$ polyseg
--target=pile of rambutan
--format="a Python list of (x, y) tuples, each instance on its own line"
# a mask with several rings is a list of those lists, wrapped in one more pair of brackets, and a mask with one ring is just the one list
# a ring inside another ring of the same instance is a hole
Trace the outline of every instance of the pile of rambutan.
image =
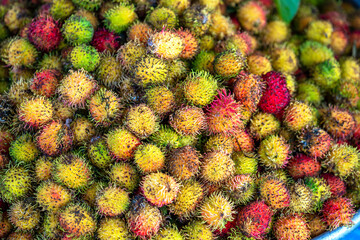
[(303, 0), (293, 21), (289, 23), (282, 19), (273, 0), (61, 0), (43, 1), (3, 0), (0, 4), (0, 239), (98, 240), (213, 240), (217, 239), (242, 240), (307, 240), (330, 230), (351, 225), (353, 217), (360, 205), (360, 83), (360, 11), (350, 4), (333, 0), (323, 1)]

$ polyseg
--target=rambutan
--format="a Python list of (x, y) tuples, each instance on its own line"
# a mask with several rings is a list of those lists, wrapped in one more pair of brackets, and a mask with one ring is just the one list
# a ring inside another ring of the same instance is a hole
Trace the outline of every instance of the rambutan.
[(50, 16), (38, 16), (30, 25), (28, 31), (28, 38), (30, 42), (34, 44), (36, 48), (42, 51), (47, 52), (51, 51), (57, 48), (60, 43), (62, 39), (61, 30), (60, 32), (59, 24)]
[(324, 202), (322, 212), (325, 221), (331, 230), (335, 229), (341, 226), (348, 226), (352, 224), (352, 218), (355, 214), (355, 210), (351, 202), (348, 198), (342, 197), (337, 197), (329, 199), (328, 200)]
[(331, 193), (332, 197), (338, 197), (343, 196), (346, 192), (346, 186), (345, 182), (338, 177), (330, 173), (322, 173), (321, 176), (329, 186), (330, 188)]
[(242, 175), (234, 175), (236, 176), (230, 178), (223, 186), (225, 193), (227, 193), (234, 202), (234, 203), (239, 204), (246, 204), (253, 198), (256, 189), (255, 184), (254, 178), (252, 177), (248, 174), (244, 174)]
[(189, 146), (185, 146), (185, 147), (174, 149), (170, 154), (169, 158), (167, 159), (168, 169), (170, 174), (176, 178), (181, 180), (185, 180), (189, 179), (197, 174), (199, 170), (200, 166), (200, 153), (197, 152), (193, 147)]
[(170, 118), (169, 122), (176, 132), (182, 135), (196, 135), (206, 128), (206, 118), (204, 112), (201, 108), (188, 106), (183, 106), (185, 107), (180, 108), (174, 112), (174, 114), (170, 116)]
[(289, 157), (290, 153), (290, 147), (284, 138), (280, 136), (274, 135), (272, 135), (261, 141), (260, 146), (258, 152), (260, 159), (259, 159), (262, 164), (266, 167), (277, 169), (275, 168), (281, 168), (285, 167), (288, 162)]
[(310, 239), (310, 231), (307, 225), (306, 220), (301, 216), (296, 214), (294, 215), (286, 215), (281, 217), (275, 222), (274, 227), (274, 233), (277, 240), (297, 239), (298, 240), (306, 240)]
[(155, 145), (151, 144), (144, 144), (139, 146), (136, 150), (134, 154), (134, 162), (142, 173), (146, 174), (159, 171), (163, 169), (165, 165), (165, 161), (166, 159), (165, 155), (161, 149)]
[(245, 153), (249, 153), (253, 152), (255, 148), (255, 144), (254, 140), (247, 130), (238, 130), (233, 134), (233, 138), (234, 150), (237, 151), (241, 151)]
[(276, 178), (272, 177), (267, 177), (261, 181), (260, 186), (260, 193), (261, 197), (269, 207), (275, 210), (283, 209), (284, 208), (289, 206), (290, 204), (290, 195), (288, 190), (284, 182)]
[(306, 185), (301, 182), (296, 182), (294, 185), (290, 186), (289, 190), (290, 194), (290, 202), (289, 206), (290, 210), (296, 213), (305, 213), (311, 211), (312, 203), (312, 191)]
[(241, 25), (245, 30), (257, 33), (263, 30), (267, 23), (266, 18), (266, 12), (259, 2), (255, 1), (249, 1), (244, 4), (238, 8), (237, 15), (237, 17)]
[(96, 205), (99, 212), (101, 214), (104, 216), (113, 217), (119, 216), (126, 212), (129, 206), (130, 202), (129, 194), (126, 191), (119, 187), (111, 185), (101, 190), (97, 193), (96, 200)]
[(35, 94), (41, 95), (49, 98), (55, 95), (57, 87), (59, 83), (62, 76), (61, 72), (55, 69), (45, 69), (35, 73), (30, 88)]
[(94, 35), (90, 44), (99, 52), (107, 52), (105, 51), (112, 53), (116, 52), (120, 45), (119, 41), (120, 37), (109, 31), (103, 28), (99, 29), (94, 32)]
[(233, 96), (224, 89), (218, 92), (218, 96), (216, 96), (213, 102), (206, 108), (206, 112), (208, 128), (211, 133), (230, 134), (234, 134), (238, 129), (243, 127), (242, 117), (240, 113), (240, 109), (241, 105), (234, 100)]
[(321, 167), (321, 166), (320, 162), (315, 159), (304, 154), (297, 154), (291, 158), (288, 164), (287, 169), (290, 175), (295, 179), (307, 177), (312, 177), (316, 176), (320, 173)]
[(272, 71), (262, 76), (262, 79), (266, 82), (267, 86), (259, 102), (258, 106), (262, 111), (273, 114), (277, 114), (283, 110), (284, 110), (286, 106), (290, 103), (290, 94), (288, 89), (287, 89), (285, 77), (280, 73)]

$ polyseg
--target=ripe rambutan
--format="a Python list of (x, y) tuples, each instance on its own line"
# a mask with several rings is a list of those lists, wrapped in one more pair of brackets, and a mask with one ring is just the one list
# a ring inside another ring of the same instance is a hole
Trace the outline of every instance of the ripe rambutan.
[(233, 77), (235, 77), (245, 66), (245, 59), (242, 53), (232, 49), (230, 50), (224, 51), (215, 56), (214, 63), (214, 70), (217, 75), (223, 78), (227, 79)]
[(34, 44), (37, 49), (42, 51), (47, 52), (51, 51), (57, 48), (60, 43), (62, 39), (61, 30), (60, 32), (59, 24), (50, 16), (40, 16), (33, 20), (29, 27), (28, 32), (28, 38), (30, 42)]
[(159, 171), (163, 169), (165, 165), (165, 159), (166, 161), (165, 155), (161, 149), (155, 145), (151, 144), (144, 144), (139, 146), (136, 150), (134, 154), (134, 162), (142, 173), (146, 174)]
[(36, 98), (25, 100), (22, 102), (19, 108), (19, 119), (24, 122), (29, 126), (36, 128), (37, 128), (45, 124), (51, 120), (53, 116), (54, 112), (52, 104), (50, 100), (46, 98), (47, 99), (40, 97), (36, 97)]
[(94, 35), (90, 44), (99, 52), (101, 52), (101, 53), (106, 51), (112, 53), (116, 52), (120, 45), (119, 41), (118, 41), (120, 37), (114, 34), (114, 33), (103, 28), (96, 31), (95, 31)]
[(47, 97), (52, 97), (55, 93), (58, 85), (62, 76), (61, 72), (57, 70), (53, 69), (46, 69), (35, 73), (30, 88), (35, 94), (41, 95)]
[(305, 218), (299, 215), (295, 214), (296, 215), (286, 215), (281, 217), (275, 222), (274, 227), (274, 233), (277, 240), (295, 239), (300, 240), (306, 240), (310, 239), (310, 231), (306, 222)]
[(170, 31), (165, 30), (163, 31), (154, 33), (149, 39), (148, 42), (148, 46), (151, 52), (160, 58), (162, 58), (168, 60), (173, 60), (178, 58), (184, 49), (185, 45), (184, 44), (184, 39), (178, 33)]
[(135, 41), (135, 40), (139, 41), (142, 45), (145, 45), (147, 42), (151, 34), (152, 35), (153, 34), (153, 30), (147, 23), (143, 22), (137, 22), (128, 28), (127, 35), (129, 40), (131, 41)]
[(123, 162), (119, 162), (112, 165), (110, 170), (109, 172), (109, 176), (112, 182), (113, 182), (118, 186), (127, 190), (130, 192), (134, 191), (138, 186), (139, 182), (139, 174), (135, 167), (131, 164)]
[(241, 204), (243, 205), (248, 203), (253, 197), (256, 189), (255, 184), (254, 178), (252, 177), (248, 174), (244, 175), (236, 175), (232, 177), (226, 182), (225, 183), (223, 187), (224, 188), (224, 192), (229, 195), (232, 201), (237, 204)]
[(284, 110), (286, 106), (290, 103), (290, 94), (288, 89), (287, 89), (285, 77), (280, 73), (272, 71), (262, 76), (262, 77), (265, 82), (267, 86), (259, 102), (258, 106), (262, 111), (273, 114), (277, 114), (283, 110)]
[(250, 153), (254, 151), (255, 147), (254, 139), (251, 136), (248, 132), (247, 130), (237, 130), (233, 135), (234, 152), (235, 151), (241, 151), (245, 153)]
[(356, 124), (353, 116), (348, 110), (337, 108), (339, 107), (330, 107), (325, 113), (323, 117), (324, 122), (323, 124), (326, 130), (335, 138), (346, 139), (350, 137), (353, 133), (355, 129), (355, 124)]
[(322, 173), (321, 176), (329, 186), (330, 188), (332, 198), (333, 197), (338, 197), (343, 196), (346, 192), (346, 186), (345, 182), (338, 177), (330, 173)]
[(82, 144), (86, 143), (91, 140), (91, 138), (95, 135), (96, 131), (95, 126), (88, 118), (82, 117), (77, 117), (72, 121), (70, 125), (72, 133), (73, 133), (73, 144), (76, 145)]
[(51, 181), (45, 181), (40, 184), (36, 191), (36, 200), (40, 207), (44, 210), (52, 212), (56, 212), (61, 208), (67, 205), (71, 200), (71, 196), (70, 191), (66, 188)]
[(277, 210), (282, 209), (289, 206), (290, 204), (290, 195), (288, 190), (284, 182), (283, 181), (273, 177), (267, 177), (261, 181), (260, 186), (260, 193), (261, 197), (265, 202), (268, 206), (274, 210)]
[(341, 226), (348, 226), (352, 224), (352, 217), (354, 216), (355, 212), (354, 206), (352, 204), (350, 200), (350, 199), (343, 197), (336, 197), (334, 198), (328, 199), (328, 200), (324, 202), (323, 206), (322, 213), (324, 217), (324, 220), (331, 230), (335, 229)]
[(248, 55), (247, 62), (248, 68), (250, 73), (259, 75), (260, 76), (269, 72), (272, 71), (272, 66), (270, 60), (266, 57), (259, 54), (254, 54), (249, 56)]
[(211, 105), (207, 106), (206, 111), (207, 120), (208, 128), (211, 133), (229, 134), (234, 134), (238, 129), (243, 127), (242, 117), (240, 113), (240, 109), (241, 105), (235, 101), (230, 93), (228, 94), (224, 88), (222, 91), (218, 91), (219, 94), (215, 98)]
[(288, 173), (295, 179), (297, 179), (307, 177), (312, 177), (316, 176), (320, 173), (321, 167), (321, 166), (320, 162), (315, 159), (304, 154), (300, 154), (293, 156), (290, 160), (287, 167)]
[(256, 239), (263, 238), (264, 236), (270, 229), (273, 213), (273, 211), (266, 205), (264, 201), (255, 201), (240, 209), (237, 218), (237, 222), (240, 229), (244, 232), (246, 236), (255, 238)]
[(335, 55), (342, 55), (345, 51), (349, 43), (349, 39), (346, 33), (341, 29), (334, 29), (334, 30), (331, 36), (331, 41), (330, 46), (333, 51)]
[(210, 136), (210, 137), (207, 141), (204, 147), (206, 152), (219, 151), (221, 151), (226, 152), (226, 153), (231, 155), (233, 153), (234, 149), (233, 141), (232, 137), (231, 137), (224, 135), (218, 134), (217, 134)]
[(187, 30), (181, 30), (176, 33), (183, 39), (184, 47), (180, 55), (181, 58), (186, 59), (191, 59), (197, 55), (199, 49), (199, 45), (198, 41), (192, 32), (191, 32)]
[(33, 229), (39, 224), (40, 220), (40, 212), (33, 203), (24, 201), (20, 201), (11, 205), (8, 212), (9, 214), (9, 220), (18, 230), (23, 231), (29, 231)]
[(266, 12), (259, 2), (255, 1), (250, 1), (243, 4), (243, 5), (239, 7), (237, 13), (237, 17), (241, 25), (245, 30), (257, 33), (264, 29), (267, 23), (266, 18)]
[(200, 133), (201, 131), (205, 129), (206, 125), (206, 120), (205, 115), (202, 109), (197, 107), (185, 106), (175, 111), (174, 114), (170, 116), (170, 118), (169, 122), (176, 132), (182, 135), (196, 135)]
[(200, 164), (200, 155), (193, 147), (189, 146), (185, 146), (185, 147), (175, 149), (171, 152), (169, 157), (167, 160), (168, 169), (169, 173), (177, 179), (181, 180), (185, 180), (189, 179), (197, 174), (199, 170)]

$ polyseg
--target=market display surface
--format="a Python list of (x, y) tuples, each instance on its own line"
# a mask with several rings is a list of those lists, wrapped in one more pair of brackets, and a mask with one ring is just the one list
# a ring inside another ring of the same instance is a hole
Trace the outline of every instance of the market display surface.
[(350, 226), (360, 203), (360, 66), (356, 53), (360, 45), (360, 14), (352, 5), (335, 1), (302, 1), (295, 17), (284, 15), (279, 1), (263, 0), (112, 0), (1, 1), (0, 10), (0, 239), (98, 239), (209, 240), (218, 239), (241, 240), (267, 239), (286, 240), (306, 240), (337, 228)]

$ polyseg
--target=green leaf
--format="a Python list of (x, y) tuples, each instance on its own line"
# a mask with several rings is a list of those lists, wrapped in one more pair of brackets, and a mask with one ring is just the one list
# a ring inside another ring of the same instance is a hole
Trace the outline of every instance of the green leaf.
[(278, 11), (284, 22), (290, 23), (295, 16), (299, 7), (300, 3), (300, 0), (275, 0), (275, 3)]

